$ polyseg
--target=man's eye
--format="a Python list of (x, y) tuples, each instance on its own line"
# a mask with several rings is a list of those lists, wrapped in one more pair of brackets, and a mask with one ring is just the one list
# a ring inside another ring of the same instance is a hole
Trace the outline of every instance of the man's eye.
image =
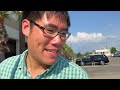
[(61, 32), (61, 33), (63, 36), (67, 34), (67, 32)]
[(49, 29), (45, 31), (47, 31), (47, 32), (52, 34), (53, 33), (56, 31), (52, 29)]

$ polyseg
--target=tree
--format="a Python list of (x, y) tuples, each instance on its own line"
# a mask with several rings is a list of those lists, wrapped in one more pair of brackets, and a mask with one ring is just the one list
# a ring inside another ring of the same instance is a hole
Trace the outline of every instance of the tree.
[(90, 57), (91, 56), (91, 52), (86, 52), (84, 55), (84, 57)]
[(112, 47), (110, 50), (111, 53), (114, 54), (118, 51), (117, 50), (115, 47)]
[(82, 58), (83, 56), (80, 52), (76, 54), (77, 59), (78, 58)]
[(66, 44), (65, 43), (61, 51), (61, 55), (67, 58), (68, 59), (72, 60), (73, 58), (74, 60), (74, 53), (71, 47), (70, 47)]
[[(8, 41), (8, 35), (4, 25), (4, 20), (5, 20), (5, 18), (9, 18), (9, 16), (10, 14), (8, 14), (8, 11), (0, 11), (0, 53), (1, 55), (0, 55), (0, 60), (3, 60), (4, 59), (4, 57), (1, 57), (1, 56), (4, 56), (4, 54), (5, 52), (9, 52), (10, 51), (7, 45), (7, 41)], [(21, 29), (20, 26), (19, 26), (19, 31), (20, 31), (20, 47), (21, 47), (20, 49), (23, 48), (26, 46), (24, 45), (25, 44), (25, 38), (23, 36), (21, 36), (22, 34), (21, 34)], [(21, 13), (20, 11), (13, 11), (13, 13), (12, 14), (16, 14), (18, 16), (18, 22), (19, 22), (19, 25), (20, 25)], [(21, 42), (24, 42), (24, 44), (23, 43), (21, 44)], [(23, 45), (25, 46), (23, 47)], [(21, 46), (22, 45), (22, 47)]]
[(9, 51), (9, 49), (7, 45), (8, 38), (7, 37), (8, 35), (5, 28), (4, 23), (4, 19), (7, 18), (8, 18), (9, 14), (6, 13), (9, 11), (0, 11), (0, 51), (6, 51), (4, 52)]

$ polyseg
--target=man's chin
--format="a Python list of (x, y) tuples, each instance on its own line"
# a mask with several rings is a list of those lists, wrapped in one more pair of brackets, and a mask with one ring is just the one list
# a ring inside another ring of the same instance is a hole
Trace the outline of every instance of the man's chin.
[(46, 64), (50, 65), (54, 64), (56, 61), (57, 60), (53, 60), (49, 62)]

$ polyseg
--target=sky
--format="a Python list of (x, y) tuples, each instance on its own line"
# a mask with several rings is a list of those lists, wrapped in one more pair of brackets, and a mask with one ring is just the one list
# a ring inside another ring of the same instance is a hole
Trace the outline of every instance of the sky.
[(77, 52), (83, 53), (83, 54), (87, 52), (91, 52), (96, 49), (100, 49), (105, 48), (110, 49), (111, 47), (115, 47), (116, 49), (120, 51), (120, 11), (68, 11), (68, 12), (70, 16), (71, 25), (69, 29), (69, 31), (71, 34), (71, 35), (68, 39), (66, 43), (72, 48), (75, 53), (79, 53)]

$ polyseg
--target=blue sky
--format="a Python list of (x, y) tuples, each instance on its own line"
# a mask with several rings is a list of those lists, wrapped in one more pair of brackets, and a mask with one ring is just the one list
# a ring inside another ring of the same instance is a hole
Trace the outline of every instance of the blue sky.
[(69, 39), (68, 39), (66, 43), (70, 45), (71, 47), (76, 53), (79, 52), (83, 53), (87, 52), (91, 52), (95, 49), (99, 49), (107, 47), (109, 50), (112, 47), (116, 47), (119, 51), (120, 49), (120, 17), (120, 11), (69, 11), (70, 18), (71, 20), (71, 24), (70, 31), (72, 34)]

